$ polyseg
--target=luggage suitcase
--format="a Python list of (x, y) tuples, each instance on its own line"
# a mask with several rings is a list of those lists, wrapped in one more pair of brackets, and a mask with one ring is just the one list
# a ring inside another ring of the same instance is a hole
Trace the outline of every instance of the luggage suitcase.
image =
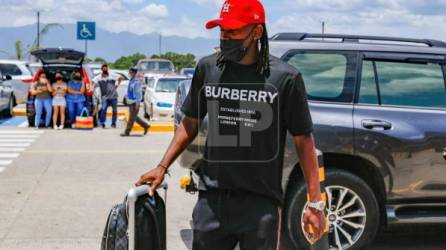
[[(166, 225), (165, 204), (163, 200), (157, 193), (152, 197), (148, 196), (148, 190), (149, 186), (143, 185), (130, 190), (127, 195), (123, 203), (113, 206), (107, 220), (107, 223), (105, 227), (101, 245), (101, 250), (138, 250), (142, 249), (147, 250), (166, 250)], [(167, 197), (167, 184), (165, 182), (159, 187), (164, 189), (165, 201)]]
[[(129, 250), (140, 250), (136, 248), (136, 238), (135, 236), (137, 232), (136, 223), (135, 204), (140, 196), (148, 195), (148, 191), (149, 187), (148, 185), (143, 185), (132, 189), (128, 193), (127, 198), (129, 215), (128, 216), (128, 224)], [(165, 225), (156, 225), (157, 230), (158, 234), (158, 238), (160, 243), (158, 249), (152, 249), (155, 250), (166, 250), (166, 233), (165, 210), (165, 204), (167, 201), (167, 190), (168, 186), (167, 183), (162, 183), (159, 188), (164, 188), (164, 201), (161, 199), (156, 200), (154, 199), (151, 200), (151, 205), (154, 202), (161, 202), (164, 204), (161, 204), (164, 210), (164, 217), (162, 223)], [(157, 215), (151, 214), (155, 217)]]

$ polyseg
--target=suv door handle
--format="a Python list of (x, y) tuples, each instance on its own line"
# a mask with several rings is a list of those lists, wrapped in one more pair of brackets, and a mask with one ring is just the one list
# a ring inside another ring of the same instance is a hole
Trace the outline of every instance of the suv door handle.
[(392, 128), (392, 124), (389, 122), (378, 120), (363, 120), (362, 122), (362, 126), (367, 129), (379, 128), (383, 128), (384, 130), (388, 130)]

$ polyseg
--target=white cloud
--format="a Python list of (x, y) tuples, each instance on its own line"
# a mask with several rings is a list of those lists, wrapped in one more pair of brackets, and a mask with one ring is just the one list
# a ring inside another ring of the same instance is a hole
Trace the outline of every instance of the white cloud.
[(141, 10), (141, 14), (148, 15), (149, 18), (163, 18), (168, 16), (169, 14), (167, 7), (164, 5), (150, 4), (146, 6)]
[[(282, 16), (277, 19), (272, 21), (269, 26), (272, 34), (279, 32), (308, 32), (321, 33), (321, 22), (326, 21), (326, 33), (332, 33), (376, 35), (411, 37), (422, 38), (432, 38), (446, 40), (446, 25), (440, 25), (446, 23), (446, 16), (443, 14), (446, 10), (446, 1), (398, 0), (298, 0), (286, 0), (286, 7), (294, 10), (293, 13)], [(442, 11), (434, 10), (439, 7)]]
[(4, 5), (6, 9), (0, 16), (0, 26), (20, 26), (32, 24), (36, 23), (36, 10), (41, 10), (41, 23), (74, 23), (79, 20), (92, 20), (96, 21), (99, 27), (113, 32), (121, 32), (125, 31), (138, 34), (157, 33), (161, 32), (165, 35), (175, 35), (193, 38), (199, 36), (208, 36), (202, 24), (189, 17), (180, 17), (180, 21), (169, 20), (169, 10), (166, 5), (150, 3), (138, 10), (131, 10), (124, 3), (135, 2), (139, 0), (38, 0), (32, 5), (33, 0), (4, 0), (0, 0), (0, 5), (4, 1), (8, 3)]
[(143, 3), (144, 0), (122, 0), (126, 3), (133, 4), (138, 4)]
[(214, 7), (219, 7), (223, 4), (224, 0), (191, 0), (197, 4), (202, 5), (206, 5)]

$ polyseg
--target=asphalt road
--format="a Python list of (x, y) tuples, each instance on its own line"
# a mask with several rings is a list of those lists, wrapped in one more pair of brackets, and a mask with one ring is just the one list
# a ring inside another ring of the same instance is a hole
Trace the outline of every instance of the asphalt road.
[[(125, 194), (141, 174), (159, 161), (172, 135), (168, 133), (152, 133), (145, 137), (136, 136), (128, 138), (119, 137), (120, 129), (85, 131), (66, 130), (62, 131), (42, 130), (42, 132), (26, 128), (0, 127), (0, 249), (99, 249), (101, 237), (109, 210), (114, 204), (122, 201)], [(179, 178), (188, 172), (175, 164), (172, 171), (172, 176), (167, 179), (169, 186), (167, 208), (168, 220), (168, 250), (190, 249), (192, 234), (190, 223), (192, 209), (197, 197), (185, 193), (178, 188)], [(446, 249), (446, 226), (405, 226), (387, 229), (380, 233), (371, 249)], [(292, 249), (288, 244), (282, 249)]]

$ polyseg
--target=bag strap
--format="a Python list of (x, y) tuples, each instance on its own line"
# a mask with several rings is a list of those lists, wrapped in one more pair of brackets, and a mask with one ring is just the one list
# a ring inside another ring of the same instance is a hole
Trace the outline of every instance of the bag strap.
[(81, 112), (80, 115), (82, 118), (84, 115), (85, 113), (87, 118), (88, 117), (90, 116), (88, 109), (85, 107), (84, 107)]

